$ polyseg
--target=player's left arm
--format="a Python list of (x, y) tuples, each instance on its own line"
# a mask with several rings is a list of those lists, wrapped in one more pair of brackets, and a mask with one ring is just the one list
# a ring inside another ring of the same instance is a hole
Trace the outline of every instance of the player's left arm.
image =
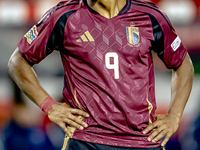
[(192, 87), (194, 74), (194, 70), (191, 59), (190, 58), (188, 54), (186, 54), (186, 56), (180, 67), (172, 73), (171, 90), (171, 103), (168, 110), (167, 114), (163, 116), (159, 115), (157, 117), (156, 121), (148, 126), (143, 132), (145, 134), (153, 130), (153, 133), (148, 137), (148, 141), (156, 142), (165, 136), (164, 140), (162, 141), (161, 146), (164, 146), (168, 141), (171, 136), (177, 131), (184, 109), (189, 97)]

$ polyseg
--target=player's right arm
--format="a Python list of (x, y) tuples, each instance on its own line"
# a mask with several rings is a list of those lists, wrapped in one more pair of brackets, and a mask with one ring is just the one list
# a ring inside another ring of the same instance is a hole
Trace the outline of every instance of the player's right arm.
[[(9, 61), (8, 65), (8, 69), (9, 73), (12, 78), (23, 92), (24, 92), (26, 96), (38, 106), (45, 100), (45, 98), (49, 96), (49, 94), (44, 90), (40, 84), (40, 83), (32, 66), (23, 58), (19, 48), (17, 48), (12, 55)], [(50, 120), (60, 126), (66, 133), (66, 134), (70, 135), (70, 133), (67, 129), (67, 128), (66, 124), (81, 130), (85, 127), (87, 127), (87, 124), (74, 115), (75, 114), (82, 115), (80, 116), (88, 117), (88, 114), (81, 110), (77, 109), (71, 108), (65, 103), (56, 103), (48, 112), (48, 116)]]

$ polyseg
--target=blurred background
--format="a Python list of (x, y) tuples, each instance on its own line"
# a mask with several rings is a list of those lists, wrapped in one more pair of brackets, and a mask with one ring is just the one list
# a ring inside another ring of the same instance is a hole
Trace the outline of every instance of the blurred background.
[[(23, 36), (33, 25), (39, 21), (44, 12), (59, 2), (58, 0), (0, 0), (0, 150), (42, 150), (46, 149), (51, 150), (60, 150), (62, 146), (64, 136), (64, 132), (57, 126), (49, 121), (47, 117), (25, 96), (20, 91), (10, 78), (8, 75), (7, 66), (8, 61), (16, 46), (19, 41)], [(192, 92), (186, 107), (178, 130), (169, 141), (166, 147), (167, 150), (200, 150), (200, 0), (151, 0), (155, 3), (167, 14), (177, 32), (185, 46), (186, 46), (194, 64), (195, 72), (194, 84)], [(58, 52), (54, 52), (38, 65), (35, 65), (34, 68), (42, 85), (53, 98), (58, 101), (62, 101), (63, 75), (63, 70), (60, 57)], [(154, 61), (156, 81), (157, 114), (166, 114), (170, 101), (170, 94), (171, 70), (167, 70), (163, 64), (154, 53)]]

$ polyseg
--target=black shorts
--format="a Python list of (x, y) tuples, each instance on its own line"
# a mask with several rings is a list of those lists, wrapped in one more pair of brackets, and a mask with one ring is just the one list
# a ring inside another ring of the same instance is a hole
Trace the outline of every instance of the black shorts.
[(99, 144), (93, 143), (82, 141), (77, 140), (73, 139), (69, 139), (65, 150), (164, 150), (164, 148), (163, 147), (149, 148), (134, 148), (118, 147), (112, 146)]

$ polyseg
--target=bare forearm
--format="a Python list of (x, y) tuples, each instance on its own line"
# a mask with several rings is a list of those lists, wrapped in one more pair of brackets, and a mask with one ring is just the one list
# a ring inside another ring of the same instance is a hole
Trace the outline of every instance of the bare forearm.
[[(47, 108), (46, 102), (47, 103), (49, 104), (49, 100), (44, 103), (47, 99), (45, 98), (49, 98), (49, 96), (46, 92), (40, 85), (40, 83), (34, 71), (30, 65), (24, 60), (19, 51), (19, 49), (16, 49), (16, 50), (11, 57), (9, 61), (8, 67), (9, 73), (10, 75), (23, 92), (37, 105), (42, 109), (40, 104), (42, 103), (43, 108), (45, 107)], [(75, 114), (80, 116), (83, 117), (89, 117), (89, 114), (78, 109), (70, 108), (70, 106), (65, 103), (55, 103), (57, 104), (53, 104), (50, 108), (48, 104), (48, 109), (44, 109), (46, 110), (44, 112), (48, 111), (48, 116), (51, 121), (57, 124), (65, 131), (67, 135), (71, 137), (71, 133), (68, 129), (66, 125), (67, 124), (72, 127), (75, 128), (82, 130), (88, 126), (85, 122), (81, 119), (75, 116)]]
[(145, 134), (154, 129), (153, 133), (148, 137), (148, 141), (156, 142), (165, 136), (164, 140), (162, 141), (161, 146), (164, 146), (172, 135), (177, 131), (184, 109), (189, 97), (192, 87), (194, 72), (193, 66), (190, 58), (188, 54), (187, 54), (184, 60), (179, 68), (174, 73), (173, 71), (172, 82), (172, 99), (168, 112), (168, 114), (163, 116), (159, 115), (157, 116), (157, 120), (148, 126), (143, 132)]
[(9, 73), (10, 75), (22, 91), (37, 105), (40, 105), (47, 96), (49, 96), (46, 92), (41, 86), (39, 81), (32, 67), (24, 60), (20, 54), (18, 47), (11, 57), (9, 61), (8, 67)]
[(172, 91), (171, 90), (172, 95), (171, 102), (168, 112), (168, 114), (171, 114), (176, 117), (177, 121), (179, 122), (182, 116), (185, 106), (187, 102), (192, 88), (194, 73), (194, 69), (191, 61), (188, 55), (186, 55), (186, 57), (182, 64), (178, 69), (178, 70), (173, 72), (172, 79), (171, 87)]

